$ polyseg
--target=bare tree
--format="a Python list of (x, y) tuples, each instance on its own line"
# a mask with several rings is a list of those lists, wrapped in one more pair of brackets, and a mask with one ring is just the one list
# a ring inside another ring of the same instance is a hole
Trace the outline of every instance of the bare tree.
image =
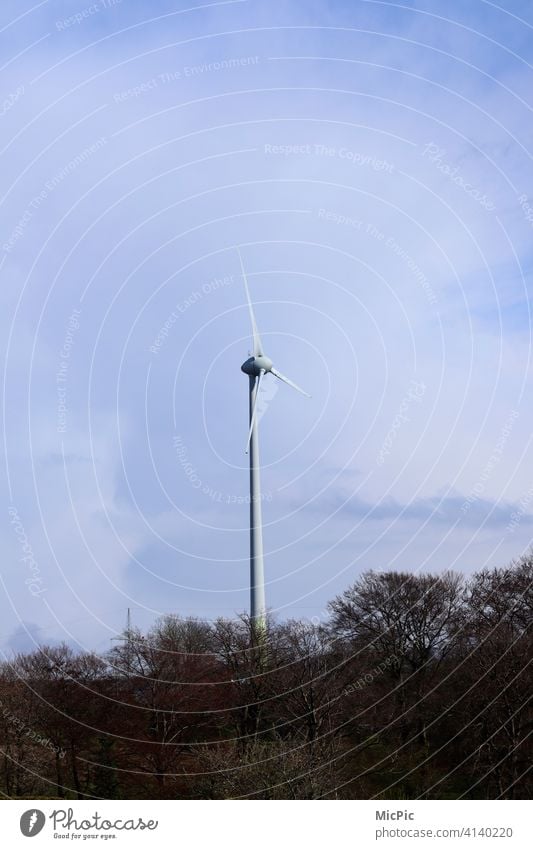
[(136, 629), (126, 634), (123, 642), (109, 653), (111, 666), (123, 679), (119, 698), (123, 701), (122, 713), (125, 736), (137, 738), (137, 745), (129, 749), (128, 758), (132, 768), (145, 771), (155, 778), (160, 796), (164, 798), (168, 779), (180, 774), (179, 757), (189, 750), (200, 727), (206, 724), (205, 714), (206, 690), (210, 685), (214, 663), (212, 654), (204, 651), (210, 647), (211, 637), (209, 627), (195, 620), (183, 620), (175, 616), (167, 616), (158, 621), (145, 637)]

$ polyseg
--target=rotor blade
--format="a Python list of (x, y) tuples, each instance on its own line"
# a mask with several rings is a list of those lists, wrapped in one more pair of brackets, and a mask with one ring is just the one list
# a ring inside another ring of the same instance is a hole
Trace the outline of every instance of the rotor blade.
[(250, 425), (247, 443), (245, 453), (248, 454), (250, 444), (253, 430), (255, 424), (257, 408), (258, 404), (259, 392), (261, 384), (262, 379), (265, 373), (265, 369), (261, 369), (256, 383), (254, 403)]
[(271, 373), (276, 377), (290, 386), (306, 397), (311, 398), (311, 396), (292, 381), (288, 378), (282, 374), (275, 368), (271, 368)]
[(252, 325), (253, 339), (253, 352), (254, 356), (262, 356), (263, 352), (261, 340), (255, 318), (246, 275), (240, 250), (237, 248), (239, 256), (246, 294), (250, 315)]

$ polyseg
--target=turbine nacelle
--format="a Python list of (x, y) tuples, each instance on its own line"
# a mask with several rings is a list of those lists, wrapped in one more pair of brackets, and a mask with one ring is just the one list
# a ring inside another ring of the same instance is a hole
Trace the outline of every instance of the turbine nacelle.
[(262, 372), (266, 373), (272, 371), (273, 365), (272, 361), (267, 357), (263, 355), (258, 356), (252, 356), (243, 363), (240, 369), (246, 374), (253, 377), (258, 377)]

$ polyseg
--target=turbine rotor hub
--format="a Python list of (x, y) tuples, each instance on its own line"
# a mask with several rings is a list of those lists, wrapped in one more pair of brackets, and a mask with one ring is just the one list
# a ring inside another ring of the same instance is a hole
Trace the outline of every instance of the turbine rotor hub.
[(268, 373), (272, 370), (273, 364), (269, 357), (262, 355), (258, 356), (253, 356), (246, 360), (241, 367), (242, 371), (250, 376), (258, 376), (262, 370)]

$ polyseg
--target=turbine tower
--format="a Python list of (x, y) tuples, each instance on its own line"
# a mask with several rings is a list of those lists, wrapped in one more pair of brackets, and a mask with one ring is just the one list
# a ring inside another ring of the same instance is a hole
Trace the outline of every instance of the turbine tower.
[(253, 342), (253, 354), (242, 364), (241, 369), (249, 378), (249, 430), (246, 451), (249, 455), (250, 467), (250, 611), (253, 630), (258, 638), (266, 632), (266, 616), (262, 520), (258, 419), (257, 415), (259, 393), (262, 381), (266, 374), (270, 374), (307, 397), (312, 397), (275, 368), (271, 359), (265, 354), (257, 326), (242, 258), (239, 250), (242, 274), (251, 321)]

